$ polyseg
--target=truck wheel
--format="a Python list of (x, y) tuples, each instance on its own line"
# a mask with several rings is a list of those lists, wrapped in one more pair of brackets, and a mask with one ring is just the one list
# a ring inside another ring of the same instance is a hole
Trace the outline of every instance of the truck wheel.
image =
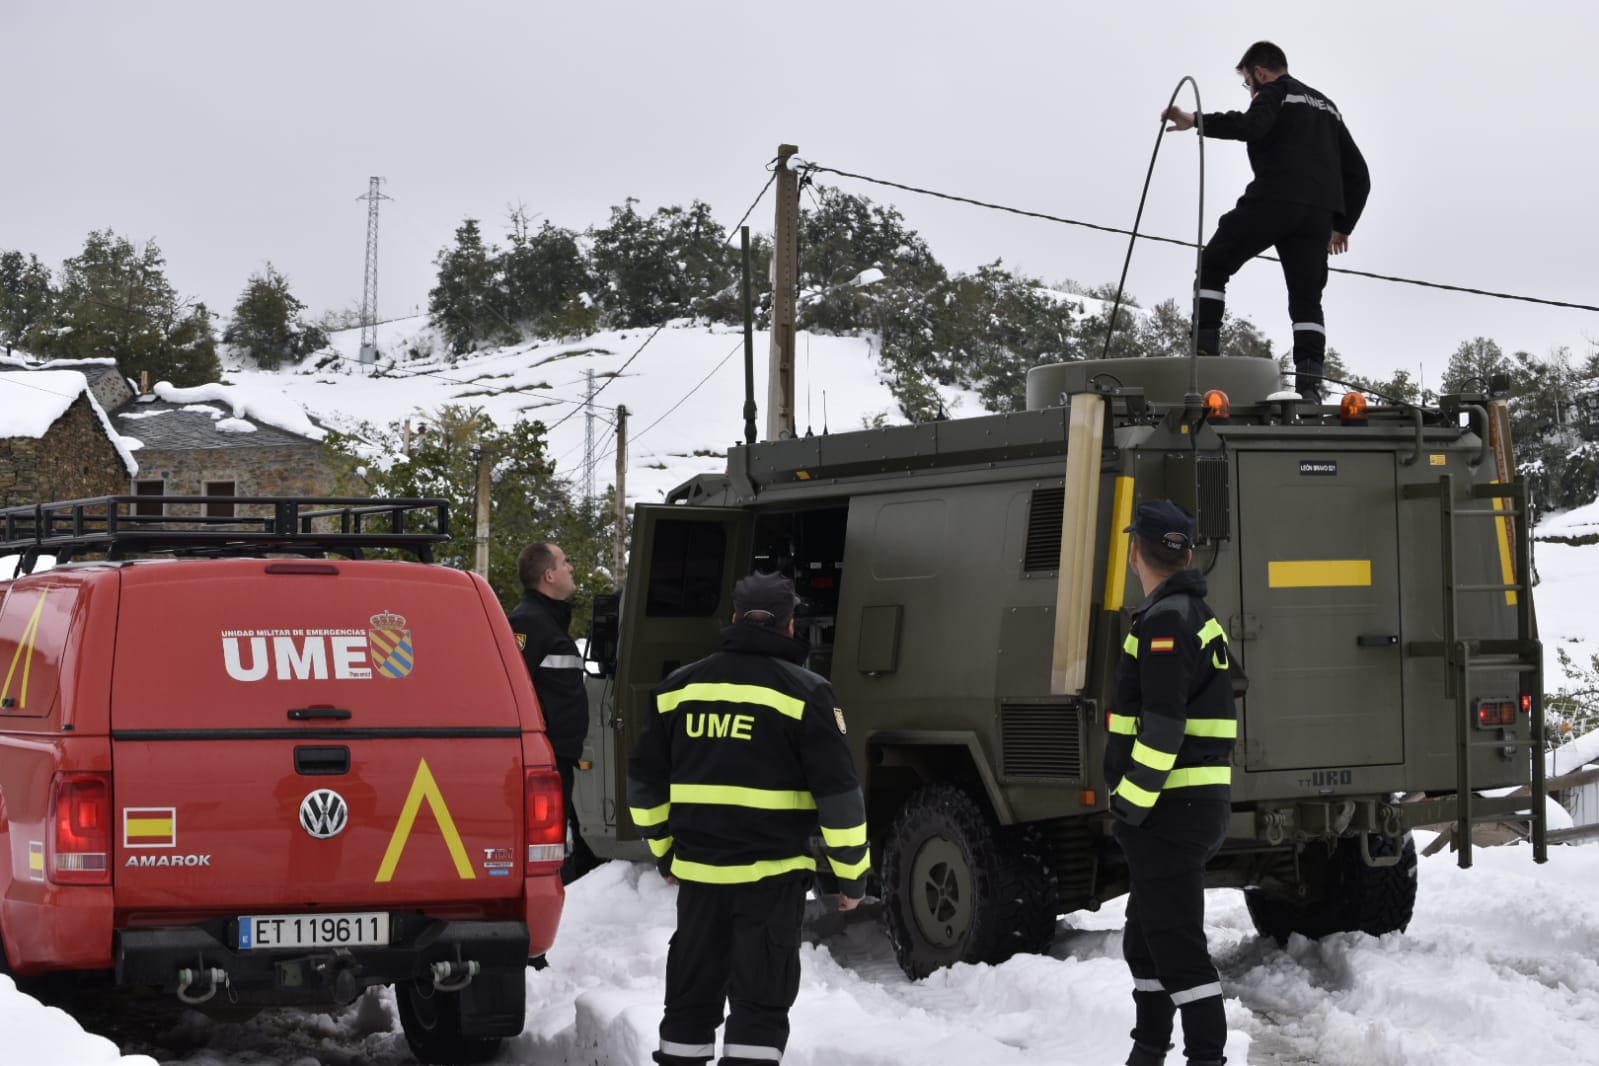
[(884, 847), (881, 875), (885, 921), (899, 966), (913, 979), (923, 978), (940, 968), (959, 962), (998, 963), (1019, 952), (1044, 952), (1052, 941), (1055, 927), (1054, 892), (1040, 861), (1006, 840), (976, 800), (961, 788), (937, 783), (920, 789), (904, 806), (889, 831)]
[(396, 987), (396, 999), (401, 1025), (410, 1049), (419, 1062), (436, 1066), (464, 1066), (486, 1062), (496, 1056), (502, 1042), (501, 1038), (464, 1035), (462, 1031), (462, 992), (442, 992), (433, 988), (430, 980), (400, 982)]
[(1372, 856), (1392, 856), (1400, 846), (1400, 861), (1393, 866), (1367, 867), (1362, 860), (1358, 838), (1344, 838), (1330, 854), (1311, 847), (1301, 859), (1306, 896), (1300, 898), (1269, 894), (1260, 889), (1245, 889), (1245, 903), (1258, 933), (1284, 945), (1293, 933), (1315, 940), (1339, 932), (1363, 932), (1375, 936), (1406, 929), (1413, 913), (1417, 889), (1417, 854), (1412, 836), (1407, 831), (1399, 842), (1381, 834), (1369, 835)]

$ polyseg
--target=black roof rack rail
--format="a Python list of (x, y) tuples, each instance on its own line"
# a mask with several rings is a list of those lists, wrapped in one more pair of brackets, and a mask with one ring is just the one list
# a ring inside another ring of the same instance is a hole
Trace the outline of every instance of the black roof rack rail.
[(21, 555), (17, 573), (29, 573), (40, 555), (53, 555), (60, 564), (80, 554), (101, 554), (114, 562), (136, 553), (208, 557), (289, 554), (317, 556), (333, 553), (359, 559), (367, 549), (399, 549), (429, 563), (434, 561), (434, 545), (449, 541), (449, 502), (444, 499), (340, 497), (166, 495), (121, 495), (89, 498), (0, 509), (0, 556)]

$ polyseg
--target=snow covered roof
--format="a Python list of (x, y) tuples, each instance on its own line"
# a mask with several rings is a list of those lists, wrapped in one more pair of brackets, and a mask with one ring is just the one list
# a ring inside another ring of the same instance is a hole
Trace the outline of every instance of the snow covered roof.
[(89, 388), (89, 382), (82, 370), (11, 370), (0, 367), (0, 438), (42, 438), (81, 396), (86, 398), (130, 475), (137, 474), (138, 464), (131, 454), (138, 443), (124, 440), (113, 427), (106, 413)]
[(142, 397), (114, 413), (121, 432), (142, 442), (144, 448), (160, 451), (293, 446), (321, 440), (327, 432), (314, 424), (299, 405), (279, 392), (260, 387), (247, 388), (216, 383), (181, 389), (163, 381), (155, 386), (152, 396)]

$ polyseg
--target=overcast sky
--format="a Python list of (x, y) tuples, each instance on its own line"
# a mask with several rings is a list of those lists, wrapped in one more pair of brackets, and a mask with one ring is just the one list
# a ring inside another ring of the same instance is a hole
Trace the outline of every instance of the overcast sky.
[[(1374, 192), (1340, 266), (1583, 303), (1599, 303), (1591, 61), (1599, 17), (1592, 2), (1364, 4), (883, 2), (513, 2), (6, 3), (0, 9), (6, 111), (0, 139), (0, 247), (35, 252), (55, 268), (94, 227), (160, 243), (175, 287), (227, 313), (250, 274), (270, 259), (314, 312), (360, 305), (369, 175), (384, 176), (379, 311), (392, 316), (425, 305), (436, 254), (468, 215), (501, 243), (508, 204), (576, 230), (602, 222), (629, 195), (645, 210), (704, 198), (730, 227), (759, 190), (780, 141), (824, 165), (1096, 223), (1130, 227), (1161, 111), (1183, 74), (1197, 78), (1206, 111), (1247, 106), (1234, 65), (1250, 41), (1271, 38), (1286, 50), (1292, 73), (1335, 100), (1371, 166)], [(1423, 365), (1432, 384), (1459, 341), (1479, 334), (1540, 354), (1564, 344), (1584, 356), (1599, 333), (1599, 313), (1526, 305), (1334, 275), (1325, 300), (1330, 342), (1358, 372)], [(992, 260), (1049, 280), (1115, 282), (1126, 238), (998, 214), (832, 177), (846, 190), (896, 205), (954, 271)], [(1189, 239), (1196, 228), (1198, 139), (1173, 133), (1163, 144), (1143, 228)], [(1286, 298), (1276, 263), (1255, 262), (1232, 283), (1229, 304), (1288, 347)], [(1128, 286), (1145, 304), (1191, 292), (1193, 253), (1141, 241)], [(1249, 177), (1241, 144), (1207, 140), (1205, 230), (1234, 202)], [(770, 197), (753, 221), (771, 229)]]

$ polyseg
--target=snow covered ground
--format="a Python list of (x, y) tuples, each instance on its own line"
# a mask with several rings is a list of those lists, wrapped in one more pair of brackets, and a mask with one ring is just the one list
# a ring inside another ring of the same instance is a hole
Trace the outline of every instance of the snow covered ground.
[[(1553, 847), (1548, 865), (1534, 866), (1527, 847), (1479, 848), (1473, 870), (1458, 870), (1447, 852), (1422, 860), (1416, 916), (1408, 932), (1379, 938), (1347, 933), (1317, 943), (1296, 939), (1283, 949), (1254, 935), (1239, 892), (1220, 889), (1209, 894), (1208, 932), (1226, 989), (1231, 1063), (1334, 1066), (1486, 1066), (1599, 1063), (1599, 913), (1590, 891), (1599, 878), (1599, 847)], [(1118, 900), (1098, 912), (1064, 918), (1051, 955), (1019, 957), (998, 966), (959, 966), (913, 984), (899, 973), (885, 938), (869, 919), (803, 951), (803, 979), (787, 1061), (795, 1066), (906, 1066), (928, 1064), (1033, 1064), (1101, 1066), (1123, 1060), (1132, 1019), (1129, 977), (1120, 957), (1121, 904)], [(562, 929), (547, 970), (528, 973), (529, 1018), (525, 1034), (507, 1044), (499, 1062), (571, 1066), (648, 1066), (658, 1024), (675, 891), (646, 865), (610, 863), (570, 887)], [(381, 990), (336, 1017), (297, 1011), (270, 1011), (247, 1023), (221, 1024), (189, 1014), (174, 1025), (145, 1027), (126, 1037), (127, 1063), (201, 1065), (284, 1063), (296, 1066), (395, 1066), (410, 1062), (388, 992)], [(0, 977), (1, 1061), (18, 1066), (118, 1062), (110, 1041), (83, 1034), (69, 1016), (19, 993)], [(105, 1024), (90, 1008), (89, 1025)]]
[[(1599, 847), (1553, 847), (1548, 865), (1536, 866), (1526, 847), (1478, 848), (1473, 870), (1459, 871), (1448, 852), (1421, 859), (1417, 914), (1407, 933), (1376, 939), (1356, 933), (1279, 948), (1255, 935), (1239, 892), (1219, 889), (1209, 896), (1208, 930), (1226, 988), (1230, 1062), (1291, 1066), (1486, 1066), (1599, 1062)], [(552, 425), (551, 454), (577, 480), (585, 436), (580, 401), (590, 367), (600, 382), (640, 354), (598, 401), (630, 407), (630, 497), (653, 500), (698, 471), (721, 469), (721, 451), (740, 434), (743, 387), (738, 333), (673, 326), (639, 350), (650, 331), (605, 334), (569, 345), (518, 346), (459, 360), (404, 360), (385, 377), (371, 377), (357, 364), (354, 334), (335, 338), (345, 360), (309, 373), (230, 372), (238, 392), (203, 397), (259, 416), (283, 393), (330, 426), (421, 418), (446, 402), (475, 403), (506, 422), (524, 413)], [(1066, 916), (1049, 956), (1020, 957), (998, 966), (958, 966), (915, 984), (903, 978), (875, 921), (863, 921), (803, 951), (804, 976), (787, 1060), (796, 1066), (922, 1066), (926, 1064), (1103, 1064), (1123, 1061), (1132, 1019), (1129, 978), (1120, 957), (1121, 900), (1097, 912)], [(525, 1034), (507, 1044), (501, 1062), (574, 1066), (646, 1066), (655, 1043), (675, 893), (649, 867), (609, 863), (573, 886), (549, 970), (528, 973), (529, 1018)], [(0, 976), (0, 1065), (123, 1063), (216, 1066), (239, 1063), (297, 1066), (398, 1066), (410, 1062), (389, 991), (376, 991), (339, 1015), (273, 1010), (244, 1023), (215, 1023), (193, 1013), (167, 1019), (129, 1018), (95, 997), (68, 1002), (77, 1018), (20, 992)], [(896, 422), (892, 400), (876, 378), (865, 339), (800, 337), (799, 422), (821, 432), (824, 387), (831, 430), (853, 429), (880, 412)], [(1560, 683), (1554, 647), (1585, 663), (1591, 650), (1589, 591), (1599, 586), (1599, 547), (1539, 543), (1537, 602), (1553, 692)], [(379, 341), (390, 351), (418, 341), (421, 322), (389, 323)], [(603, 455), (596, 482), (607, 485), (614, 460)], [(953, 410), (972, 415), (977, 405), (951, 396)], [(764, 405), (765, 373), (757, 370), (756, 399)], [(766, 337), (757, 335), (757, 364), (764, 365)]]

